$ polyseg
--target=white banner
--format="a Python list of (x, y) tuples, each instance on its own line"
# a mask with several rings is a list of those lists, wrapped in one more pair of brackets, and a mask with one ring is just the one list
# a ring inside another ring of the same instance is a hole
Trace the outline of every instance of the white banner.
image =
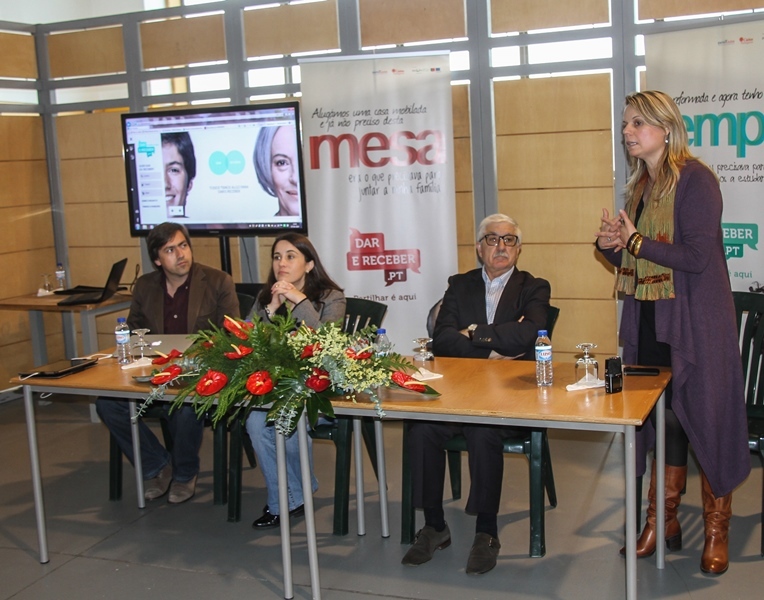
[(733, 290), (747, 291), (754, 281), (764, 285), (764, 263), (758, 247), (760, 228), (764, 219), (764, 77), (764, 21), (645, 36), (648, 86), (666, 92), (675, 99), (686, 123), (692, 152), (708, 164), (718, 175), (724, 200), (723, 227), (729, 274)]
[(361, 297), (385, 303), (389, 308), (384, 324), (397, 352), (410, 355), (415, 346), (412, 339), (426, 334), (426, 313), (445, 292), (448, 277), (457, 272), (452, 116), (449, 59), (446, 53), (365, 57), (354, 59), (301, 61), (302, 115), (309, 233), (330, 275), (345, 289), (346, 297)]

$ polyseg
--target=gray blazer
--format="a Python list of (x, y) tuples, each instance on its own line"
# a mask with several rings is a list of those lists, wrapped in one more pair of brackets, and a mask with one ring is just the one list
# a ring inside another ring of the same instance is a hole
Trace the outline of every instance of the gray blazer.
[[(335, 290), (329, 290), (323, 294), (320, 300), (312, 302), (306, 299), (295, 306), (292, 310), (292, 314), (298, 323), (303, 323), (313, 328), (318, 328), (324, 323), (344, 320), (346, 307), (346, 299), (342, 292)], [(248, 318), (250, 321), (255, 315), (264, 321), (270, 319), (258, 300)]]

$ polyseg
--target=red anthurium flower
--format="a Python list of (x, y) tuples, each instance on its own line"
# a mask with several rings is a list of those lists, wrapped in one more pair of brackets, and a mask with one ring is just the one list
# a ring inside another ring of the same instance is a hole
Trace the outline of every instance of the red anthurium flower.
[(174, 364), (167, 367), (152, 377), (151, 382), (154, 385), (163, 385), (168, 383), (182, 373), (182, 368), (178, 365)]
[(210, 349), (214, 347), (214, 345), (212, 341), (204, 341), (202, 344), (202, 346), (206, 349)]
[(273, 381), (268, 371), (256, 371), (249, 376), (245, 385), (247, 391), (254, 395), (265, 395), (273, 389), (274, 385)]
[(311, 375), (306, 380), (305, 385), (316, 392), (322, 392), (328, 388), (331, 384), (328, 371), (318, 368), (314, 368)]
[(247, 331), (254, 327), (253, 323), (234, 319), (226, 315), (224, 319), (223, 325), (226, 330), (238, 338), (244, 340), (248, 338)]
[(239, 359), (253, 352), (252, 348), (240, 344), (238, 345), (232, 345), (234, 351), (225, 352), (224, 355), (226, 358), (233, 359)]
[(224, 373), (210, 369), (198, 382), (195, 389), (198, 394), (202, 396), (210, 396), (215, 394), (223, 388), (227, 384), (228, 378)]
[(317, 343), (305, 346), (300, 355), (300, 359), (304, 359), (309, 358), (320, 352), (322, 349), (321, 344), (317, 342)]
[(345, 352), (348, 357), (352, 359), (358, 360), (362, 360), (371, 358), (372, 354), (372, 350), (369, 348), (364, 350), (360, 352), (356, 351), (353, 347), (347, 348)]
[(426, 392), (426, 386), (420, 383), (411, 376), (401, 371), (394, 371), (391, 376), (392, 381), (401, 387), (410, 390), (422, 393)]
[(171, 361), (182, 356), (182, 353), (176, 349), (172, 349), (168, 355), (161, 354), (157, 357), (152, 360), (152, 364), (159, 365), (166, 364)]

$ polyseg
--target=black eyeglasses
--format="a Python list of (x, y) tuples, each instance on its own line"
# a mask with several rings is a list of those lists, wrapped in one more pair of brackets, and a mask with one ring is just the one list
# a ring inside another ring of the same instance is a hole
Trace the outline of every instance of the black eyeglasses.
[(506, 247), (515, 247), (518, 241), (518, 236), (510, 234), (505, 235), (501, 236), (494, 234), (486, 234), (480, 241), (484, 240), (490, 246), (499, 246), (499, 240), (501, 240)]

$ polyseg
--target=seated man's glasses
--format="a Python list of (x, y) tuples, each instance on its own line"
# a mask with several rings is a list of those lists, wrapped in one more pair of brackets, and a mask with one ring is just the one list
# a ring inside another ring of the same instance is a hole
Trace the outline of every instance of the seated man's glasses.
[(480, 239), (485, 241), (489, 246), (499, 246), (499, 240), (501, 240), (506, 247), (514, 247), (518, 241), (518, 237), (515, 235), (509, 234), (501, 236), (494, 234), (487, 234)]

